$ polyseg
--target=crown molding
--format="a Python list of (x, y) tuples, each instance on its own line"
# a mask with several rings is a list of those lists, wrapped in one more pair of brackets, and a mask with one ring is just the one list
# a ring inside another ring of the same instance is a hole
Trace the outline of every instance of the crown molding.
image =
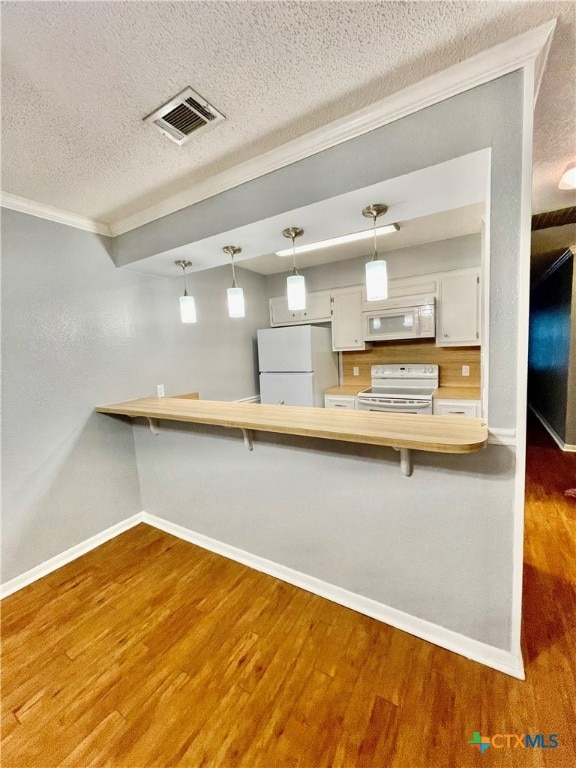
[(10, 193), (0, 192), (0, 206), (6, 208), (55, 222), (63, 224), (94, 233), (107, 236), (112, 236), (112, 232), (110, 226), (102, 222), (19, 196)]
[(113, 236), (122, 234), (218, 194), (378, 128), (441, 101), (527, 66), (534, 68), (534, 103), (537, 96), (553, 34), (557, 21), (553, 19), (548, 22), (450, 67), (373, 104), (308, 133), (281, 146), (211, 177), (187, 190), (167, 198), (162, 202), (110, 224)]

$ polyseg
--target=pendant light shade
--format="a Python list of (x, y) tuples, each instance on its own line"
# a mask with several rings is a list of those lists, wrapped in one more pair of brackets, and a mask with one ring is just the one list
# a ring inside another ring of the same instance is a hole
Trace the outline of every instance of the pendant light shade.
[(287, 278), (287, 292), (288, 308), (293, 311), (300, 310), (304, 310), (306, 307), (306, 299), (305, 278), (299, 274), (292, 275)]
[(388, 289), (387, 266), (386, 261), (380, 260), (368, 262), (365, 267), (366, 279), (366, 296), (368, 301), (380, 300), (388, 298)]
[(241, 251), (242, 248), (230, 245), (223, 248), (224, 252), (230, 255), (231, 259), (232, 273), (232, 287), (227, 289), (228, 314), (230, 318), (241, 318), (245, 317), (245, 306), (243, 289), (237, 285), (235, 275), (234, 256)]
[(239, 287), (232, 287), (227, 289), (228, 312), (230, 318), (241, 318), (245, 317), (245, 306), (243, 289)]
[(195, 302), (194, 297), (188, 295), (186, 283), (186, 268), (192, 265), (191, 261), (183, 260), (177, 260), (175, 264), (182, 268), (184, 280), (184, 294), (180, 298), (180, 314), (181, 322), (185, 324), (195, 323), (197, 319), (196, 314)]
[(304, 233), (303, 229), (295, 227), (291, 227), (283, 230), (283, 236), (292, 240), (293, 262), (293, 274), (287, 278), (287, 296), (288, 308), (292, 311), (304, 310), (306, 307), (306, 299), (305, 278), (297, 272), (296, 263), (295, 239)]
[(191, 296), (185, 295), (180, 297), (180, 314), (182, 323), (195, 323), (197, 319), (196, 316), (195, 299)]
[(365, 268), (366, 280), (366, 295), (368, 301), (382, 300), (388, 298), (388, 288), (387, 265), (385, 260), (378, 260), (376, 226), (376, 221), (379, 216), (387, 212), (387, 206), (380, 204), (373, 204), (362, 210), (362, 215), (373, 219), (374, 253), (371, 261), (367, 263)]

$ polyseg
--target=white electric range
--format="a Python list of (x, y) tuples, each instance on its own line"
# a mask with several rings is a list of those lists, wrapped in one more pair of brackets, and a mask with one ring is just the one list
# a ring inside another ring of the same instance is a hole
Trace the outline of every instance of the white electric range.
[(358, 393), (357, 409), (361, 410), (387, 412), (425, 414), (432, 415), (432, 396), (438, 386), (439, 375), (438, 365), (424, 364), (404, 364), (394, 365), (387, 364), (371, 366), (371, 387)]

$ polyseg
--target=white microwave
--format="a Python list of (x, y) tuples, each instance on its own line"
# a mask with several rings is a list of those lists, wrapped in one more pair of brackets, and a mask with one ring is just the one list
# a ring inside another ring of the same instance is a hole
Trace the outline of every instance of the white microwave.
[(432, 296), (422, 300), (410, 301), (408, 306), (406, 300), (392, 300), (388, 308), (372, 311), (363, 312), (363, 341), (380, 341), (429, 338), (435, 337), (435, 300)]

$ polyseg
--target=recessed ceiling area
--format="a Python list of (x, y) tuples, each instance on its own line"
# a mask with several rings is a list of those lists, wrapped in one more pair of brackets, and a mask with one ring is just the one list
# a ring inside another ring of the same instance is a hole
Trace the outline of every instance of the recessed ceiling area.
[[(168, 277), (176, 275), (175, 260), (188, 260), (192, 262), (189, 272), (200, 271), (229, 263), (229, 256), (221, 250), (228, 244), (243, 248), (234, 261), (243, 267), (267, 275), (290, 270), (290, 260), (275, 253), (291, 244), (281, 235), (284, 228), (294, 226), (304, 228), (304, 234), (297, 243), (301, 245), (372, 228), (370, 223), (362, 214), (362, 209), (373, 203), (385, 203), (389, 210), (378, 219), (378, 225), (397, 222), (401, 230), (379, 237), (378, 247), (385, 251), (479, 232), (488, 192), (490, 150), (479, 151), (363, 188), (247, 225), (124, 265), (123, 269)], [(371, 251), (371, 242), (366, 240), (300, 254), (297, 263), (302, 268), (364, 255)]]
[[(534, 181), (534, 211), (543, 211), (574, 204), (574, 193), (556, 188), (564, 167), (574, 159), (576, 5), (571, 2), (497, 2), (477, 0), (446, 2), (401, 2), (344, 0), (336, 2), (205, 0), (175, 2), (54, 2), (2, 2), (2, 191), (107, 223), (116, 223), (212, 177), (397, 92), (429, 76), (554, 18), (558, 20), (535, 112)], [(217, 130), (199, 131), (193, 141), (178, 147), (142, 121), (144, 117), (189, 85), (227, 115)]]
[[(435, 242), (480, 232), (485, 211), (483, 202), (459, 208), (412, 219), (403, 223), (400, 231), (389, 235), (383, 235), (378, 238), (378, 254), (385, 253), (427, 243)], [(334, 246), (297, 256), (297, 268), (301, 269), (372, 255), (373, 239)], [(292, 270), (292, 258), (280, 258), (273, 253), (245, 260), (240, 264), (243, 268), (266, 275), (271, 275)]]

